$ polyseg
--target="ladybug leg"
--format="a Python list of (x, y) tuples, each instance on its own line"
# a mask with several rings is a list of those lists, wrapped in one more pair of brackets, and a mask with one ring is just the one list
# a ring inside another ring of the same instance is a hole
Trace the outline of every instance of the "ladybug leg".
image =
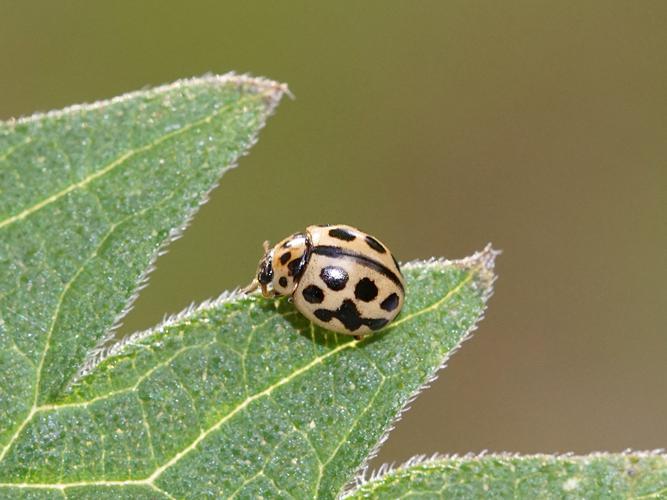
[(257, 279), (253, 279), (253, 280), (250, 284), (243, 288), (241, 290), (242, 293), (247, 294), (251, 293), (257, 289), (258, 287), (259, 289), (259, 283)]
[(267, 298), (271, 297), (271, 294), (268, 289), (267, 285), (263, 284), (258, 285), (260, 286), (262, 293), (263, 297)]
[(249, 285), (241, 289), (241, 293), (247, 294), (251, 293), (261, 287), (261, 292), (264, 298), (268, 298), (272, 296), (271, 292), (268, 289), (267, 285), (262, 284), (261, 285), (257, 279), (254, 279)]

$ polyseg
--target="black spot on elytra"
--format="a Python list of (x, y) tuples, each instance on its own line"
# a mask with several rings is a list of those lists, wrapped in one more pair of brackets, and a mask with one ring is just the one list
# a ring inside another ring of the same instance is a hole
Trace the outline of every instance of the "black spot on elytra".
[(305, 300), (310, 303), (321, 303), (324, 299), (324, 294), (323, 290), (318, 287), (314, 285), (310, 285), (301, 292)]
[(288, 252), (283, 253), (280, 257), (280, 263), (283, 265), (287, 264), (291, 257), (291, 252), (288, 251)]
[(399, 298), (396, 293), (392, 293), (386, 298), (381, 302), (380, 307), (384, 310), (390, 312), (396, 309), (399, 303)]
[(330, 229), (328, 233), (331, 237), (345, 241), (353, 241), (356, 237), (356, 235), (345, 229), (339, 228)]
[(365, 238), (365, 240), (368, 246), (379, 253), (383, 253), (382, 254), (386, 253), (386, 249), (381, 243), (371, 236), (367, 235)]
[(335, 266), (327, 266), (322, 269), (320, 273), (320, 277), (327, 287), (335, 291), (339, 291), (344, 289), (348, 281), (349, 277), (347, 272), (343, 268)]
[(283, 276), (279, 280), (279, 285), (284, 288), (286, 288), (288, 284), (288, 282), (287, 278)]
[(314, 311), (314, 315), (319, 319), (324, 322), (329, 322), (334, 316), (335, 312), (333, 311), (328, 310), (324, 309), (318, 309)]
[(371, 269), (385, 276), (395, 283), (403, 291), (404, 286), (401, 280), (393, 271), (381, 263), (365, 255), (350, 249), (339, 246), (323, 245), (318, 245), (310, 248), (310, 253), (318, 255), (322, 255), (338, 259), (348, 259)]
[(360, 300), (367, 302), (369, 302), (376, 298), (378, 293), (378, 289), (374, 282), (370, 278), (364, 277), (359, 281), (355, 287), (355, 297)]
[(333, 318), (337, 318), (344, 326), (349, 331), (354, 332), (363, 325), (367, 326), (372, 330), (378, 330), (384, 327), (389, 321), (384, 318), (362, 318), (354, 302), (349, 299), (345, 299), (339, 308), (335, 311), (323, 309), (318, 309), (314, 311), (314, 315), (323, 322), (328, 322)]
[(378, 330), (384, 327), (388, 322), (388, 320), (384, 318), (370, 318), (372, 319), (368, 319), (364, 320), (369, 328), (374, 331)]
[(353, 301), (346, 299), (336, 312), (336, 316), (344, 325), (348, 330), (353, 331), (359, 328), (363, 324), (362, 319), (357, 308)]

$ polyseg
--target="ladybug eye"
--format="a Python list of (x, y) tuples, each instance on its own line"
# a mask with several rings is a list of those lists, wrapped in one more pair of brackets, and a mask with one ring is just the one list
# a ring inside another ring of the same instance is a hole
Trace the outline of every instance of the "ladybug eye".
[(257, 277), (259, 283), (263, 285), (267, 285), (272, 282), (274, 274), (272, 266), (271, 259), (267, 258), (260, 264), (260, 268)]

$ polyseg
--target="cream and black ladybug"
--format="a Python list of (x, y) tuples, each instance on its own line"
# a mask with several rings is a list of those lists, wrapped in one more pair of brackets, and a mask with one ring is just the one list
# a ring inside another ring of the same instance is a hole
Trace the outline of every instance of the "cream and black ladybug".
[(291, 296), (297, 309), (312, 322), (328, 330), (359, 337), (382, 328), (394, 319), (403, 306), (405, 282), (397, 262), (385, 245), (373, 237), (353, 227), (345, 225), (328, 225), (324, 226), (308, 226), (304, 232), (292, 234), (272, 248), (265, 242), (265, 253), (259, 264), (257, 277), (245, 291), (248, 292), (260, 287), (264, 296), (277, 295)]

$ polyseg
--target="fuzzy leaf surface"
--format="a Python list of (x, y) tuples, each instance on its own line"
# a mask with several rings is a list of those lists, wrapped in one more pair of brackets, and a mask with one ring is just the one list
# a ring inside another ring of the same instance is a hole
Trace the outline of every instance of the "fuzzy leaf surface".
[(661, 453), (646, 452), (616, 454), (594, 454), (586, 456), (561, 456), (543, 455), (527, 456), (505, 455), (489, 455), (478, 457), (446, 458), (432, 460), (394, 470), (364, 484), (345, 498), (350, 499), (400, 499), (404, 498), (455, 499), (483, 498), (488, 499), (561, 499), (574, 500), (597, 499), (655, 499), (667, 497), (667, 457)]
[(232, 294), (182, 314), (149, 331), (137, 333), (113, 349), (64, 399), (40, 406), (0, 464), (0, 495), (34, 494), (48, 498), (129, 497), (162, 498), (336, 498), (378, 444), (406, 403), (434, 374), (480, 319), (492, 288), (495, 252), (489, 248), (462, 261), (433, 261), (404, 265), (408, 297), (400, 316), (384, 330), (360, 341), (315, 328), (285, 300)]
[[(286, 89), (271, 81), (229, 75), (188, 80), (102, 102), (0, 123), (0, 375), (0, 461), (4, 470), (10, 460), (17, 459), (16, 449), (38, 417), (36, 408), (61, 400), (91, 351), (111, 329), (128, 306), (161, 248), (178, 234), (225, 170), (234, 165), (253, 143), (258, 132)], [(82, 434), (81, 448), (69, 450), (73, 454), (83, 453), (87, 442)], [(35, 443), (44, 452), (45, 442)]]

